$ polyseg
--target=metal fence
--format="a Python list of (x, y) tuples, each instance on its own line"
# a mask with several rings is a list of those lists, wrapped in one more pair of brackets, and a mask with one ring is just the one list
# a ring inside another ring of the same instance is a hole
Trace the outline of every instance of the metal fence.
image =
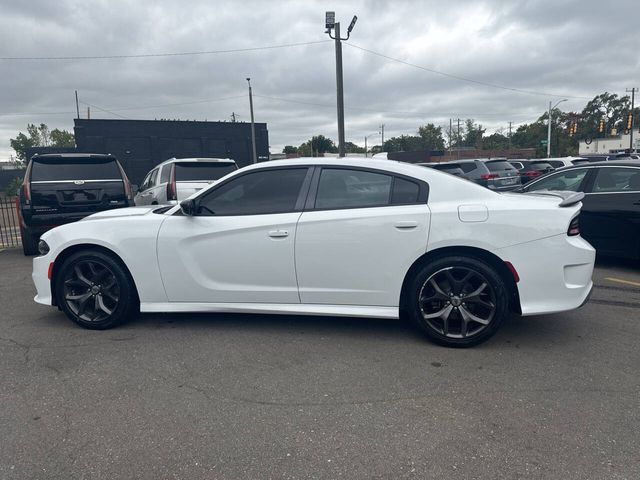
[(13, 248), (21, 246), (21, 239), (18, 215), (16, 207), (16, 197), (10, 197), (0, 196), (0, 249), (5, 248)]

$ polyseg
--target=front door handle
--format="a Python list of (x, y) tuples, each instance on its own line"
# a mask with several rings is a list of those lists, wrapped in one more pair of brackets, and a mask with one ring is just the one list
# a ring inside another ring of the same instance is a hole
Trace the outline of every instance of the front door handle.
[(268, 235), (272, 238), (279, 238), (288, 237), (289, 233), (287, 230), (273, 230), (268, 232)]
[(395, 228), (403, 230), (413, 229), (417, 227), (419, 222), (415, 221), (399, 221), (395, 223)]

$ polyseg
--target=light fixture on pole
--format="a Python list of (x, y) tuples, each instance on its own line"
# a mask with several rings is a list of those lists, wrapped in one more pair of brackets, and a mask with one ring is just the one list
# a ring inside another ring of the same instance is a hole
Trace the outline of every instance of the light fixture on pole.
[(368, 138), (372, 136), (376, 136), (379, 135), (379, 132), (375, 132), (364, 137), (365, 143), (365, 158), (367, 158), (368, 154), (368, 150), (367, 146)]
[[(335, 12), (326, 12), (325, 23), (326, 32), (335, 42), (336, 66), (337, 109), (338, 131), (338, 156), (343, 157), (346, 155), (345, 146), (344, 111), (343, 88), (342, 49), (341, 42), (348, 40), (357, 20), (357, 16), (354, 16), (348, 28), (346, 38), (341, 38), (340, 31), (340, 23), (335, 21)], [(334, 35), (330, 32), (334, 29)]]
[(251, 121), (251, 129), (252, 151), (252, 163), (257, 163), (257, 154), (256, 145), (255, 128), (254, 117), (252, 97), (252, 90), (250, 82), (250, 78), (246, 78), (249, 88), (250, 113)]
[(556, 108), (559, 104), (563, 102), (568, 101), (567, 99), (561, 99), (563, 100), (559, 100), (552, 108), (552, 101), (549, 102), (548, 120), (548, 124), (547, 147), (547, 158), (550, 158), (551, 154), (551, 121), (552, 109)]

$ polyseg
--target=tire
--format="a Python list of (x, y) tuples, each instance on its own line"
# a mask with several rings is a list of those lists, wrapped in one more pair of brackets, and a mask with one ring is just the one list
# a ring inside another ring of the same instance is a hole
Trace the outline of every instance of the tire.
[(99, 330), (112, 328), (136, 316), (139, 311), (139, 303), (134, 282), (126, 268), (119, 260), (98, 250), (84, 250), (75, 253), (64, 260), (56, 275), (55, 282), (56, 298), (57, 304), (61, 309), (72, 321), (85, 328)]
[(32, 234), (29, 229), (24, 227), (20, 226), (21, 239), (23, 250), (24, 256), (31, 256), (39, 254), (38, 249), (39, 236)]
[(498, 329), (509, 312), (509, 296), (504, 282), (498, 273), (490, 265), (479, 259), (463, 256), (448, 256), (439, 258), (424, 265), (418, 270), (410, 281), (406, 296), (405, 307), (411, 319), (429, 339), (440, 345), (451, 347), (469, 347), (480, 344), (490, 338)]

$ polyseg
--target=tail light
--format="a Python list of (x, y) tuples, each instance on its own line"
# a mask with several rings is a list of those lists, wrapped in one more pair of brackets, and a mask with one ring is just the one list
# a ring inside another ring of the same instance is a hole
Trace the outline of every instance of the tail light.
[(499, 177), (499, 175), (497, 174), (482, 174), (480, 177), (481, 179), (486, 180), (494, 179)]
[(540, 172), (536, 170), (530, 170), (532, 171), (528, 171), (524, 172), (524, 175), (527, 177), (533, 178), (537, 177), (541, 175), (541, 172)]
[(118, 166), (120, 170), (123, 179), (125, 191), (126, 196), (128, 201), (131, 202), (133, 201), (133, 193), (132, 191), (130, 182), (127, 175), (122, 167), (118, 161)]
[(31, 205), (30, 177), (32, 165), (32, 163), (26, 169), (22, 187), (21, 186), (21, 191), (23, 199), (25, 205)]
[(177, 195), (175, 177), (175, 164), (171, 165), (170, 176), (169, 181), (167, 185), (167, 200), (172, 201), (177, 201)]
[(567, 233), (568, 236), (576, 236), (580, 234), (579, 221), (579, 217), (575, 216), (571, 221), (568, 228)]

